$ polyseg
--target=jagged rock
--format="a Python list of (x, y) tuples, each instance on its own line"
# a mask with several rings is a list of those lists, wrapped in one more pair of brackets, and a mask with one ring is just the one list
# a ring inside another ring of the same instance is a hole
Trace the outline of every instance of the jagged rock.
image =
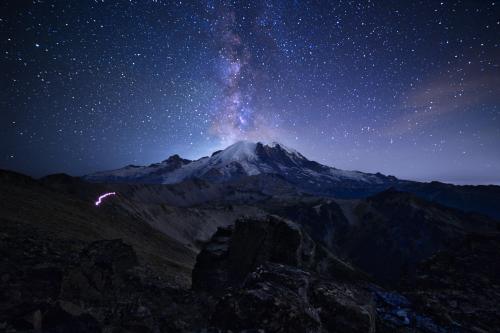
[(252, 329), (268, 332), (375, 332), (375, 309), (370, 295), (353, 285), (348, 285), (331, 281), (327, 282), (319, 278), (314, 274), (295, 267), (280, 264), (266, 263), (259, 267), (247, 277), (243, 286), (237, 289), (229, 289), (221, 298), (216, 307), (210, 325), (224, 329), (235, 331), (240, 331)]
[(296, 224), (275, 216), (269, 216), (265, 219), (239, 219), (233, 228), (220, 228), (198, 256), (193, 272), (193, 290), (207, 290), (211, 291), (222, 290), (230, 286), (240, 286), (248, 274), (261, 264), (268, 262), (280, 263), (309, 270), (325, 276), (334, 276), (338, 278), (346, 278), (359, 279), (363, 276), (345, 263), (335, 257), (323, 247), (317, 244)]
[(266, 332), (288, 332), (292, 333), (313, 332), (320, 332), (321, 323), (316, 309), (309, 303), (307, 295), (309, 282), (311, 278), (309, 273), (293, 267), (276, 264), (265, 264), (249, 275), (247, 280), (242, 288), (234, 291), (230, 291), (222, 297), (217, 305), (210, 325), (224, 329), (236, 331), (249, 330), (262, 330)]
[(263, 220), (242, 219), (233, 227), (219, 229), (199, 255), (193, 274), (193, 288), (214, 295), (216, 299), (216, 305), (211, 317), (210, 325), (225, 332), (243, 332), (247, 330), (270, 332), (375, 332), (377, 326), (379, 331), (399, 333), (444, 333), (450, 331), (450, 326), (441, 324), (423, 312), (405, 296), (395, 291), (388, 291), (365, 280), (363, 275), (357, 274), (354, 269), (348, 270), (330, 253), (316, 243), (297, 225), (277, 217), (271, 216)]
[(229, 259), (228, 257), (229, 249), (229, 241), (233, 231), (233, 226), (229, 227), (219, 227), (216, 232), (212, 237), (210, 241), (198, 255), (196, 263), (192, 273), (192, 287), (196, 290), (222, 290), (229, 284), (229, 273), (227, 267)]
[(314, 283), (310, 290), (311, 303), (318, 308), (319, 316), (323, 324), (323, 330), (330, 332), (364, 332), (368, 333), (375, 332), (375, 325), (376, 319), (375, 304), (370, 294), (363, 290), (352, 285), (329, 281), (319, 280)]
[(419, 312), (407, 297), (395, 291), (388, 291), (373, 286), (372, 290), (375, 296), (377, 319), (377, 330), (390, 333), (412, 332), (443, 333), (448, 332), (448, 329), (438, 324), (431, 318)]
[(63, 240), (56, 242), (47, 239), (41, 240), (30, 230), (19, 230), (2, 221), (3, 231), (0, 235), (0, 272), (2, 272), (0, 282), (0, 323), (5, 323), (5, 330), (27, 330), (42, 327), (44, 313), (53, 307), (58, 297), (64, 274), (65, 268), (75, 263), (75, 258), (69, 254), (81, 244), (77, 242), (67, 242)]
[(189, 332), (196, 326), (202, 327), (206, 321), (205, 309), (209, 309), (203, 299), (186, 290), (174, 289), (149, 270), (139, 266), (135, 250), (121, 240), (103, 240), (87, 244), (73, 240), (53, 239), (46, 238), (27, 229), (22, 232), (4, 228), (5, 232), (0, 233), (0, 306), (0, 332), (47, 332), (51, 333), (74, 332)]
[(91, 301), (96, 301), (103, 300), (108, 295), (119, 289), (123, 285), (124, 273), (138, 264), (136, 254), (130, 245), (124, 244), (122, 240), (110, 240), (98, 241), (91, 244), (80, 254), (80, 265), (69, 272), (65, 278), (62, 285), (61, 296), (64, 299), (77, 299)]
[(278, 198), (273, 202), (269, 203), (270, 209), (273, 213), (291, 220), (297, 223), (316, 241), (327, 247), (330, 251), (338, 252), (337, 246), (338, 240), (344, 234), (348, 232), (350, 227), (349, 222), (341, 208), (335, 201), (327, 199), (291, 200), (283, 200)]
[[(274, 216), (270, 216), (263, 220), (244, 219), (237, 222), (234, 228), (219, 229), (199, 255), (193, 274), (193, 288), (220, 295), (220, 299), (212, 316), (211, 326), (233, 331), (254, 330), (269, 332), (334, 332), (339, 330), (347, 332), (373, 332), (375, 328), (375, 310), (374, 303), (369, 293), (363, 291), (363, 280), (352, 270), (311, 239), (298, 225)], [(353, 278), (348, 284), (343, 281), (347, 273)]]
[(500, 233), (487, 235), (471, 234), (462, 242), (456, 244), (450, 249), (441, 252), (422, 263), (418, 268), (416, 281), (408, 286), (408, 297), (414, 301), (421, 311), (425, 313), (441, 325), (465, 332), (496, 332), (500, 326), (500, 267), (492, 262), (492, 258), (500, 258)]

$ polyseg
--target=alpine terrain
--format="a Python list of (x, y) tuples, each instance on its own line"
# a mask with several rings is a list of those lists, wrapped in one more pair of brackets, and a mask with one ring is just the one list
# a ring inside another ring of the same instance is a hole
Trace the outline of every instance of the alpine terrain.
[(497, 332), (500, 324), (500, 269), (494, 264), (500, 256), (500, 186), (459, 186), (435, 182), (421, 183), (383, 175), (341, 170), (311, 161), (298, 152), (281, 144), (239, 142), (193, 162), (174, 155), (162, 162), (146, 166), (134, 166), (77, 177), (55, 174), (36, 179), (7, 170), (0, 171), (0, 331), (11, 332), (327, 332)]

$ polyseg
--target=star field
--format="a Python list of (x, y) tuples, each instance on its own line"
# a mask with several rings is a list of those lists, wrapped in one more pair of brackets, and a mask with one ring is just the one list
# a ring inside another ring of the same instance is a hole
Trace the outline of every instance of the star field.
[(198, 158), (241, 139), (282, 142), (300, 151), (307, 157), (338, 168), (390, 174), (407, 179), (448, 181), (458, 183), (500, 183), (500, 4), (493, 1), (194, 1), (18, 1), (8, 0), (0, 3), (0, 63), (2, 75), (0, 98), (0, 167), (21, 171), (37, 176), (58, 171), (77, 175), (132, 164), (146, 164), (160, 161), (175, 153), (187, 158)]

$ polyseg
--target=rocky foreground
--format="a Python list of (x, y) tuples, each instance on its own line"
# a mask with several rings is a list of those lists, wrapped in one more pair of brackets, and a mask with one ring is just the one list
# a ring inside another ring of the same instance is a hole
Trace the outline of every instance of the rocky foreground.
[(13, 226), (4, 229), (0, 235), (0, 291), (0, 329), (7, 332), (494, 332), (500, 325), (500, 270), (489, 262), (500, 255), (500, 242), (497, 236), (468, 238), (467, 243), (457, 247), (457, 253), (442, 253), (433, 257), (420, 267), (417, 279), (407, 288), (398, 292), (381, 287), (317, 243), (296, 224), (273, 215), (261, 220), (241, 219), (234, 226), (219, 228), (197, 257), (190, 289), (178, 288), (140, 264), (132, 247), (119, 239), (85, 243), (46, 238), (29, 230), (20, 230)]
[[(316, 332), (320, 333), (335, 332), (500, 332), (500, 268), (496, 263), (500, 255), (500, 223), (480, 214), (471, 214), (392, 189), (363, 199), (335, 199), (302, 194), (279, 177), (266, 175), (241, 179), (234, 183), (214, 184), (196, 179), (173, 185), (121, 184), (93, 184), (65, 175), (55, 175), (38, 180), (14, 172), (0, 171), (0, 332)], [(112, 191), (118, 193), (96, 208), (94, 201), (100, 194)]]

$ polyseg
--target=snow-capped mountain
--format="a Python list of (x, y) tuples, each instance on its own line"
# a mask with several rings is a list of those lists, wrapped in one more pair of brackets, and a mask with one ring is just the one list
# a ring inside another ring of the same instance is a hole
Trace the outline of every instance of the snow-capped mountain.
[(220, 151), (215, 152), (209, 157), (204, 157), (194, 161), (183, 159), (175, 154), (162, 162), (146, 166), (136, 166), (132, 165), (116, 170), (100, 172), (84, 176), (87, 181), (98, 182), (145, 183), (172, 184), (193, 178), (197, 178), (217, 183), (230, 182), (246, 177), (272, 174), (280, 176), (287, 181), (306, 193), (330, 195), (337, 195), (350, 197), (374, 193), (402, 182), (394, 177), (380, 174), (372, 174), (355, 171), (346, 171), (323, 165), (309, 160), (297, 151), (278, 143), (267, 144), (244, 141), (240, 141)]

